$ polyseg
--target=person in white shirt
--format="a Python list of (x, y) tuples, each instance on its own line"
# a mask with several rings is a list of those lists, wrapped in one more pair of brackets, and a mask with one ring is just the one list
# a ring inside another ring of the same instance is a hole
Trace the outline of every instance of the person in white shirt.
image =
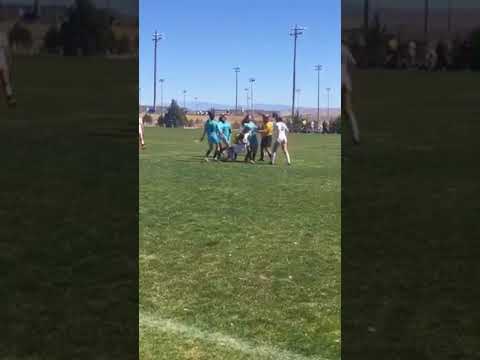
[(11, 83), (10, 68), (10, 57), (8, 39), (6, 33), (0, 31), (0, 83), (5, 94), (8, 107), (13, 107), (17, 104), (13, 93), (13, 88)]
[(143, 119), (142, 115), (139, 115), (139, 141), (141, 149), (143, 150), (145, 149), (144, 132), (144, 126)]
[(277, 152), (279, 145), (282, 149), (286, 157), (288, 166), (292, 164), (291, 163), (290, 156), (288, 150), (288, 145), (287, 134), (289, 130), (287, 126), (283, 121), (282, 117), (275, 117), (276, 123), (274, 124), (273, 135), (274, 144), (273, 144), (271, 164), (274, 165), (276, 160)]
[(341, 76), (342, 80), (342, 113), (344, 113), (350, 122), (353, 134), (353, 141), (356, 145), (360, 143), (360, 134), (356, 118), (353, 109), (351, 100), (352, 88), (352, 81), (351, 79), (350, 68), (356, 65), (356, 61), (348, 48), (346, 44), (342, 43), (341, 54), (342, 68), (342, 72)]

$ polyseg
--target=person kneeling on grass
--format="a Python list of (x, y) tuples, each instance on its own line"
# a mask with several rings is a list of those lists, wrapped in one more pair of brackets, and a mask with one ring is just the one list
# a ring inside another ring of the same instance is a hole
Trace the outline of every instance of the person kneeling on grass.
[(274, 142), (271, 163), (273, 166), (275, 163), (278, 146), (281, 146), (282, 150), (286, 156), (287, 164), (291, 166), (290, 156), (288, 151), (287, 140), (287, 134), (289, 130), (281, 117), (278, 117), (274, 126), (274, 136), (273, 134)]
[(208, 112), (209, 117), (205, 123), (203, 133), (200, 141), (204, 140), (205, 136), (207, 136), (209, 147), (205, 155), (205, 161), (209, 162), (209, 156), (213, 149), (214, 151), (215, 149), (213, 159), (217, 162), (220, 156), (220, 131), (218, 121), (215, 120), (215, 114), (213, 110)]
[(247, 140), (245, 135), (241, 133), (236, 136), (235, 143), (228, 148), (227, 150), (228, 158), (230, 161), (235, 161), (237, 158), (238, 154), (241, 154), (247, 151)]

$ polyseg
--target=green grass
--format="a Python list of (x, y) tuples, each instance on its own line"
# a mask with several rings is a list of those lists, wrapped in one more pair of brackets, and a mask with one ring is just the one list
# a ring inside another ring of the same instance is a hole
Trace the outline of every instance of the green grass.
[(140, 154), (140, 351), (141, 359), (267, 359), (340, 358), (340, 136), (291, 135), (289, 144), (294, 166), (287, 167), (281, 154), (278, 166), (238, 163), (205, 163), (201, 161), (206, 145), (197, 143), (199, 131), (150, 128), (146, 130), (147, 150)]
[(480, 131), (480, 94), (478, 90), (480, 74), (463, 72), (440, 73), (383, 71), (362, 71), (355, 74), (353, 100), (362, 133), (362, 146), (353, 148), (344, 134), (344, 160), (342, 164), (342, 324), (344, 357), (360, 359), (469, 359), (478, 358), (478, 342), (474, 335), (478, 333), (478, 308), (479, 288), (473, 284), (478, 273), (478, 247), (475, 243), (479, 233), (478, 210), (478, 135)]
[(7, 109), (0, 95), (0, 116), (2, 167), (0, 202), (2, 223), (0, 230), (0, 271), (3, 275), (0, 293), (2, 311), (2, 341), (0, 345), (0, 359), (44, 359), (133, 358), (137, 345), (138, 299), (137, 238), (138, 157), (137, 153), (138, 79), (138, 65), (136, 61), (114, 61), (101, 58), (66, 58), (50, 56), (20, 57), (14, 59), (14, 85), (18, 98), (18, 108)]

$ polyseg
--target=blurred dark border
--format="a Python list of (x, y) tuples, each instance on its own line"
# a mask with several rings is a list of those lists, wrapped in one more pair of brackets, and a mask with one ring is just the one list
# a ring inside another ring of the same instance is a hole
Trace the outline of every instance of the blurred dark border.
[(480, 3), (464, 1), (424, 1), (410, 2), (342, 0), (342, 34), (359, 65), (353, 72), (353, 106), (361, 131), (361, 146), (353, 146), (348, 126), (344, 130), (342, 141), (342, 359), (476, 359), (480, 357), (480, 348), (478, 339), (480, 318), (477, 306), (480, 300), (478, 260), (480, 251), (476, 240), (479, 234), (477, 184), (480, 172), (475, 164), (480, 155), (478, 144), (480, 105)]
[(3, 276), (0, 291), (1, 324), (0, 359), (138, 359), (138, 139), (137, 130), (138, 100), (138, 1), (16, 1), (2, 0), (0, 4), (0, 30), (8, 39), (12, 61), (9, 69), (17, 107), (9, 107), (0, 91), (0, 152), (1, 164), (0, 187), (0, 270)]

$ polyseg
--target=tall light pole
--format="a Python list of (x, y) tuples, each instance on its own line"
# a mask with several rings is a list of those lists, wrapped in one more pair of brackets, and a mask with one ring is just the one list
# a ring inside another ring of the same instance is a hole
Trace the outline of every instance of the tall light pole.
[(153, 108), (154, 114), (156, 111), (156, 88), (157, 82), (156, 78), (157, 72), (157, 46), (159, 41), (163, 39), (163, 35), (156, 31), (153, 35), (152, 39), (154, 43), (154, 93), (153, 104)]
[(249, 80), (250, 84), (250, 88), (251, 94), (250, 99), (251, 105), (251, 107), (252, 117), (254, 113), (254, 102), (253, 89), (253, 85), (256, 80), (254, 79), (256, 78), (250, 78)]
[(330, 122), (330, 94), (331, 88), (326, 88), (327, 94), (327, 118), (329, 124)]
[(300, 115), (300, 97), (301, 89), (296, 89), (297, 97), (298, 98), (297, 105), (297, 114)]
[(236, 90), (235, 107), (235, 112), (238, 112), (238, 74), (240, 71), (240, 67), (234, 67), (233, 70), (235, 71), (236, 77)]
[(161, 87), (161, 107), (160, 111), (162, 116), (163, 116), (164, 103), (163, 102), (163, 86), (165, 79), (159, 79), (159, 80)]
[(195, 101), (195, 105), (196, 111), (198, 114), (198, 97), (195, 97), (194, 99)]
[(187, 90), (183, 90), (183, 105), (185, 113), (187, 111), (186, 104), (186, 98)]
[(299, 27), (298, 25), (294, 25), (296, 26), (291, 30), (290, 35), (294, 37), (294, 49), (293, 70), (293, 76), (292, 97), (292, 121), (295, 116), (295, 103), (296, 83), (296, 68), (297, 46), (297, 40), (300, 35), (302, 35), (305, 29), (304, 27)]
[(246, 94), (246, 109), (248, 112), (249, 107), (250, 109), (249, 98), (249, 88), (245, 88), (244, 90)]
[(429, 37), (429, 0), (424, 0), (424, 38), (426, 45), (428, 45)]
[(448, 32), (449, 36), (451, 35), (452, 25), (452, 0), (448, 0)]
[(317, 71), (317, 123), (320, 124), (320, 73), (322, 69), (322, 66), (320, 65), (316, 65), (315, 67), (315, 71)]

